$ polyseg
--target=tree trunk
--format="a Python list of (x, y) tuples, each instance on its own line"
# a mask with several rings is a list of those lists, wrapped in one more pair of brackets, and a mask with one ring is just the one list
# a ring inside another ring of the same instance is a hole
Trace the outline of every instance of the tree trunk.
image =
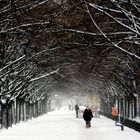
[(1, 105), (1, 128), (8, 128), (7, 123), (7, 109), (6, 105)]
[(15, 115), (16, 117), (15, 110), (15, 102), (12, 102), (12, 124), (15, 124), (16, 122)]
[(20, 122), (19, 113), (19, 103), (17, 99), (16, 102), (16, 123), (19, 123)]
[(24, 102), (23, 107), (23, 120), (26, 121), (27, 121), (26, 114), (27, 110), (26, 112), (26, 102)]

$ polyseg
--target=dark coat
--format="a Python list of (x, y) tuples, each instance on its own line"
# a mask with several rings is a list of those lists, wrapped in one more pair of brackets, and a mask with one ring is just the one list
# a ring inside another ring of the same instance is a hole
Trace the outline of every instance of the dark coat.
[(91, 109), (85, 109), (83, 115), (84, 120), (87, 121), (91, 121), (92, 117), (93, 117)]
[(79, 110), (79, 106), (77, 105), (75, 105), (75, 110), (78, 111)]

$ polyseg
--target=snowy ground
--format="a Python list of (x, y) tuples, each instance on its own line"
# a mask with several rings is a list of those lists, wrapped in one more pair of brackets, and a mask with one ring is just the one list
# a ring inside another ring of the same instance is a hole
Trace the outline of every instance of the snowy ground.
[(123, 139), (132, 140), (140, 140), (140, 133), (132, 129), (130, 129), (126, 127), (124, 127), (124, 131), (121, 131), (121, 129), (119, 126), (115, 126), (113, 121), (102, 116), (100, 117), (102, 118), (93, 118), (92, 123), (92, 127), (90, 128), (85, 128), (85, 123), (83, 119), (79, 119), (75, 118), (75, 112), (61, 111), (55, 111), (57, 112), (52, 112), (42, 116), (36, 119), (29, 120), (27, 123), (23, 122), (19, 124), (15, 125), (7, 130), (3, 129), (4, 130), (0, 130), (0, 140), (93, 140), (125, 140)]

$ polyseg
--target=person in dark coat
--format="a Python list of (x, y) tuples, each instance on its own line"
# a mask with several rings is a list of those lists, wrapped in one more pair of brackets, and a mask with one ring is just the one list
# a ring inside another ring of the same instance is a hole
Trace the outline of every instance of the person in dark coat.
[(91, 109), (87, 106), (85, 110), (84, 109), (83, 118), (84, 119), (86, 123), (86, 127), (88, 128), (91, 127), (91, 122), (90, 122), (93, 116)]
[(75, 108), (76, 114), (76, 118), (78, 118), (79, 111), (79, 107), (76, 103)]

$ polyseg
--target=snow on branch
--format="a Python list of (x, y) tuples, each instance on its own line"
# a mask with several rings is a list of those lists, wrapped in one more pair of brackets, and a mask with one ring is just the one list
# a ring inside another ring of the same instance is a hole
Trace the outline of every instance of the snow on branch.
[(43, 85), (37, 89), (29, 95), (26, 99), (27, 102), (32, 96), (33, 96), (39, 92), (39, 90), (40, 90), (45, 86)]
[(41, 76), (31, 79), (30, 82), (33, 82), (41, 79), (51, 75), (55, 74), (59, 71), (59, 67), (57, 70), (51, 72)]
[(4, 33), (18, 29), (24, 27), (34, 26), (39, 25), (45, 25), (50, 23), (48, 22), (39, 22), (35, 23), (30, 23), (17, 26), (6, 30), (2, 30), (0, 33)]
[(0, 72), (7, 68), (15, 63), (20, 61), (21, 60), (25, 58), (25, 55), (21, 56), (23, 57), (20, 57), (14, 61), (12, 61), (12, 62), (1, 69), (0, 68)]
[(114, 17), (104, 10), (103, 10), (97, 5), (90, 3), (85, 3), (88, 5), (92, 7), (93, 8), (94, 8), (99, 11), (105, 14), (112, 19), (117, 23), (126, 28), (130, 30), (138, 35), (140, 35), (140, 31), (139, 33), (138, 31), (134, 29), (129, 26), (128, 26), (120, 21), (114, 18)]
[(91, 14), (89, 10), (88, 5), (86, 5), (87, 9), (87, 11), (93, 23), (101, 34), (102, 34), (105, 39), (107, 39), (108, 43), (109, 42), (116, 48), (127, 54), (136, 58), (140, 60), (140, 56), (139, 56), (124, 49), (119, 46), (113, 42), (112, 43), (111, 39), (109, 39), (106, 35), (100, 28), (96, 23)]
[[(32, 7), (31, 6), (30, 10), (38, 6), (45, 4), (47, 1), (48, 3), (48, 0), (44, 0), (44, 1), (38, 3)], [(37, 2), (38, 2), (38, 1), (37, 0)]]
[[(102, 34), (100, 33), (95, 33), (84, 31), (72, 29), (64, 29), (64, 31), (71, 32), (73, 32), (83, 34), (95, 36), (100, 36), (98, 35), (102, 36)], [(123, 35), (121, 34), (131, 35), (129, 34), (133, 35), (135, 33), (129, 32), (116, 32), (112, 33), (103, 33), (106, 35)]]
[[(117, 80), (120, 84), (121, 86), (122, 84), (123, 88), (124, 86), (127, 91), (127, 93), (131, 93), (131, 92), (127, 85), (126, 86), (126, 82), (120, 79), (120, 77), (106, 66), (101, 63), (99, 64), (102, 65), (102, 69), (103, 68), (109, 72), (114, 78), (115, 76), (115, 80), (116, 78)], [(106, 81), (108, 81), (107, 78)]]
[[(140, 27), (139, 27), (137, 22), (136, 24), (135, 18), (138, 20), (140, 20), (140, 19), (136, 17), (131, 13), (133, 12), (130, 12), (121, 7), (119, 4), (114, 1), (111, 0), (111, 2), (115, 4), (115, 7), (116, 5), (118, 9), (119, 8), (122, 12), (129, 20), (132, 24), (133, 22), (133, 25), (135, 29), (135, 31), (136, 29), (138, 33), (139, 31), (137, 30), (140, 29)], [(137, 29), (137, 28), (138, 28), (139, 29)]]

